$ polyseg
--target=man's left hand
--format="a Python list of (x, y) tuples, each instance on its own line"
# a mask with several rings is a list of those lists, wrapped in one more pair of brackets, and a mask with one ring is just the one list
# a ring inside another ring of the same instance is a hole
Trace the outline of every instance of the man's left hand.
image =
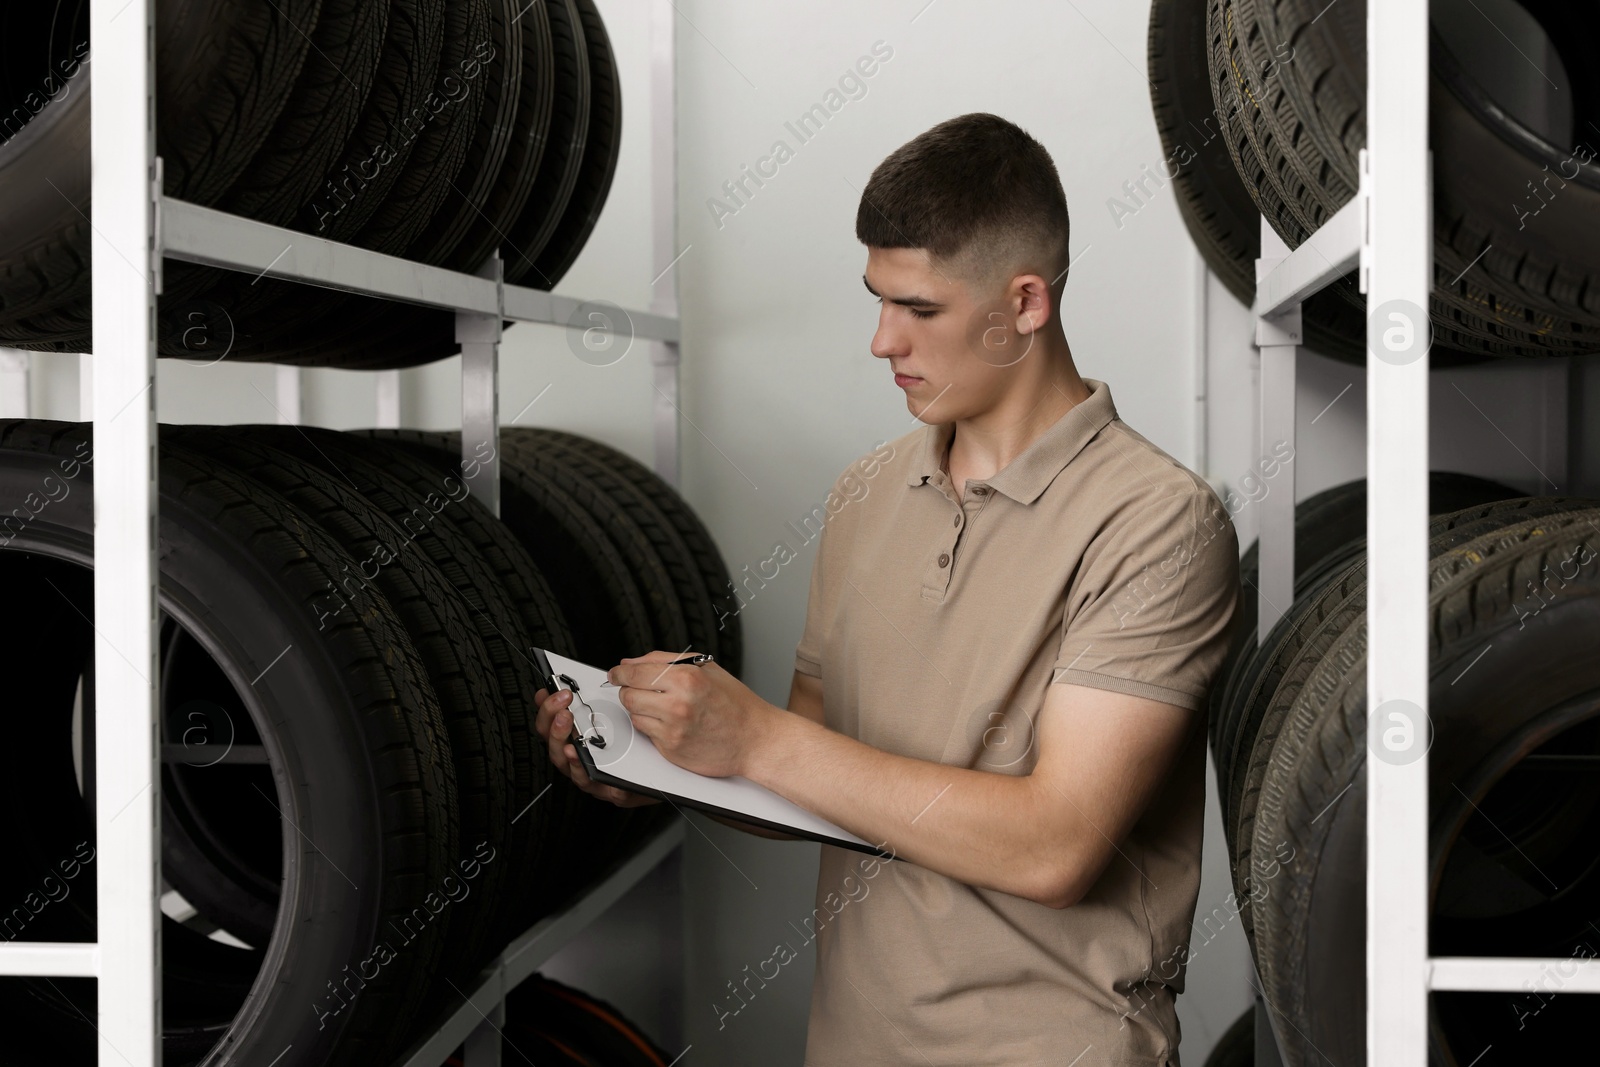
[(639, 657), (627, 657), (607, 672), (607, 679), (619, 687), (617, 697), (635, 725), (670, 762), (702, 775), (720, 777), (744, 774), (769, 713), (777, 710), (713, 660), (702, 665), (665, 665), (688, 654), (656, 650)]

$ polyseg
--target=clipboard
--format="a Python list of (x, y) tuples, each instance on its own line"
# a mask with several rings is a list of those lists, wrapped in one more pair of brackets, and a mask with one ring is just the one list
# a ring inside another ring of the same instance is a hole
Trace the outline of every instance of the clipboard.
[(618, 702), (616, 688), (600, 688), (607, 671), (538, 647), (530, 649), (549, 693), (568, 688), (575, 694), (570, 705), (576, 735), (574, 746), (590, 779), (754, 825), (888, 859), (892, 855), (743, 776), (713, 777), (701, 775), (671, 763), (646, 735), (634, 728), (629, 712)]

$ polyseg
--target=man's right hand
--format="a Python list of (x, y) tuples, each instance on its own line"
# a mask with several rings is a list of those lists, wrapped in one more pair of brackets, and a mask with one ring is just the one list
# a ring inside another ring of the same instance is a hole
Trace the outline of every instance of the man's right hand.
[(560, 773), (567, 777), (583, 792), (623, 808), (637, 807), (661, 803), (660, 798), (631, 792), (617, 787), (594, 782), (585, 771), (574, 745), (569, 739), (574, 728), (570, 706), (572, 695), (571, 690), (561, 689), (552, 694), (542, 688), (535, 692), (538, 707), (536, 730), (546, 743), (550, 760)]

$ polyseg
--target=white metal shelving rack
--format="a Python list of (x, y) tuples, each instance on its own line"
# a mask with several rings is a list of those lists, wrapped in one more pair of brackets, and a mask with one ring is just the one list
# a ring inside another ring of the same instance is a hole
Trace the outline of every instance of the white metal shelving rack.
[[(90, 0), (95, 94), (91, 120), (94, 354), (92, 358), (95, 484), (97, 741), (96, 784), (98, 943), (90, 944), (8, 942), (0, 945), (0, 975), (97, 978), (99, 991), (99, 1067), (158, 1067), (161, 1061), (159, 761), (156, 526), (158, 509), (155, 314), (164, 257), (456, 311), (462, 354), (462, 444), (498, 440), (498, 353), (502, 320), (573, 326), (581, 302), (547, 292), (502, 284), (498, 258), (471, 276), (357, 248), (164, 197), (155, 145), (153, 0)], [(672, 824), (576, 904), (543, 920), (509, 945), (484, 971), (461, 1008), (402, 1057), (403, 1067), (433, 1067), (465, 1040), (469, 1067), (499, 1067), (503, 996), (634, 884), (680, 849), (682, 822)], [(650, 0), (653, 244), (655, 262), (674, 262), (676, 237), (674, 13), (670, 0)], [(678, 309), (675, 274), (644, 312), (618, 309), (626, 335), (650, 342), (655, 390), (654, 433), (657, 471), (676, 485), (678, 466)], [(498, 447), (487, 502), (498, 513)], [(596, 322), (586, 316), (581, 326), (617, 330), (617, 322)]]
[[(1426, 1067), (1428, 1060), (1428, 999), (1431, 991), (1525, 991), (1553, 968), (1572, 974), (1562, 991), (1600, 993), (1600, 960), (1428, 956), (1428, 761), (1431, 727), (1428, 721), (1428, 307), (1432, 284), (1432, 189), (1428, 134), (1429, 10), (1425, 0), (1367, 4), (1367, 149), (1362, 152), (1359, 195), (1291, 253), (1264, 221), (1254, 314), (1261, 361), (1260, 389), (1261, 443), (1295, 439), (1295, 350), (1301, 339), (1300, 302), (1357, 266), (1370, 313), (1367, 363), (1368, 719), (1409, 728), (1413, 762), (1367, 759), (1367, 841), (1366, 1050), (1368, 1067)], [(1294, 601), (1294, 491), (1290, 489), (1263, 499), (1260, 538), (1259, 633), (1264, 635)], [(1258, 1043), (1258, 1065), (1275, 1057)], [(1383, 331), (1393, 328), (1395, 345), (1383, 346)]]

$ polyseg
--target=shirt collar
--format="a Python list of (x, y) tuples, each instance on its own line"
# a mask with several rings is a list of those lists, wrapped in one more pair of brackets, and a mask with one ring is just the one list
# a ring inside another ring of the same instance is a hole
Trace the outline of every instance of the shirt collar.
[[(1007, 465), (990, 478), (974, 480), (968, 484), (985, 484), (1023, 504), (1031, 504), (1088, 442), (1117, 415), (1108, 386), (1102, 381), (1084, 378), (1091, 395), (1065, 413)], [(955, 422), (926, 424), (908, 478), (907, 485), (918, 485), (931, 480), (939, 481), (947, 477), (941, 469), (940, 460), (955, 432)]]

